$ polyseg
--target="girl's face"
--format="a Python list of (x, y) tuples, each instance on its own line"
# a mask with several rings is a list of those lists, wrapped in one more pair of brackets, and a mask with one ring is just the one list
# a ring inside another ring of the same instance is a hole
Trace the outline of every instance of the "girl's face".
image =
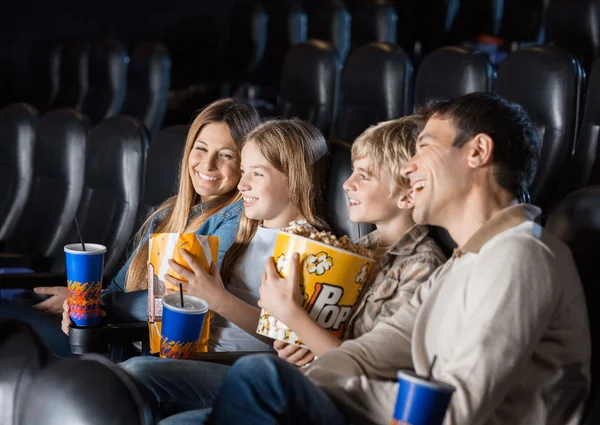
[(241, 157), (241, 177), (238, 187), (243, 197), (246, 217), (256, 220), (263, 220), (263, 226), (269, 228), (280, 228), (286, 226), (297, 217), (296, 209), (291, 206), (289, 200), (290, 196), (287, 177), (272, 166), (262, 154), (255, 142), (249, 141), (243, 146)]
[(240, 161), (239, 156), (236, 152), (236, 145), (231, 136), (228, 126), (221, 122), (208, 123), (203, 127), (192, 147), (188, 162), (188, 169), (195, 191), (200, 195), (203, 202), (211, 200), (229, 192), (235, 188), (239, 181), (240, 175), (239, 167)]

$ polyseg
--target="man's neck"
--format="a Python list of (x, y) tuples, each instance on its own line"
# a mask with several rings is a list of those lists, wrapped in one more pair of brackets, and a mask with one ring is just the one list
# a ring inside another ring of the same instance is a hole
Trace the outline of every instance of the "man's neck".
[(415, 223), (412, 218), (412, 209), (410, 210), (400, 210), (398, 215), (388, 221), (375, 223), (380, 235), (380, 246), (385, 247), (390, 247), (403, 237), (405, 233), (413, 227)]
[(474, 192), (467, 196), (464, 201), (456, 205), (452, 212), (448, 211), (444, 214), (447, 218), (442, 226), (446, 228), (455, 242), (460, 247), (464, 245), (489, 219), (504, 209), (517, 203), (517, 200), (505, 191), (490, 194), (490, 191), (484, 196), (480, 193)]

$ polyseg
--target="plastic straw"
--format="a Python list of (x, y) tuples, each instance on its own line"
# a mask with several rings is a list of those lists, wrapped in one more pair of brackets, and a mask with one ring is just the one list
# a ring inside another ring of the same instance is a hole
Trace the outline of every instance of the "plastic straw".
[(427, 379), (429, 382), (432, 378), (432, 372), (437, 359), (437, 356), (434, 356), (432, 360), (432, 362), (429, 368), (428, 375), (427, 374)]
[(184, 305), (183, 290), (181, 282), (179, 285), (180, 294), (181, 308), (184, 308)]
[(86, 251), (85, 245), (80, 228), (77, 219), (75, 215), (74, 219), (76, 227), (79, 237), (82, 246), (82, 250), (85, 251)]

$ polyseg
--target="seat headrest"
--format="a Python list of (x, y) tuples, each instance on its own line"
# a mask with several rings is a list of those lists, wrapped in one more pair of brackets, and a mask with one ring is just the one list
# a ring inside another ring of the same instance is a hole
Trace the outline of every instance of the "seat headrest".
[(342, 76), (342, 101), (333, 136), (339, 138), (347, 140), (353, 140), (363, 131), (371, 125), (410, 114), (412, 107), (412, 87), (413, 67), (410, 59), (398, 45), (384, 43), (372, 43), (358, 49), (349, 57)]
[(509, 54), (499, 68), (495, 91), (505, 98), (523, 106), (542, 134), (542, 147), (535, 178), (529, 190), (532, 202), (544, 208), (549, 205), (554, 192), (559, 185), (571, 156), (574, 141), (578, 126), (581, 99), (584, 80), (584, 73), (579, 63), (568, 50), (554, 46), (537, 46), (518, 50)]
[(19, 410), (30, 408), (24, 400), (36, 375), (48, 364), (50, 357), (50, 352), (39, 337), (34, 332), (29, 325), (19, 321), (1, 319), (0, 325), (0, 423), (9, 425), (16, 424), (19, 416)]
[(25, 400), (25, 407), (21, 409), (18, 425), (48, 425), (71, 424), (102, 425), (149, 425), (153, 423), (153, 414), (139, 384), (121, 368), (103, 357), (94, 355), (89, 355), (73, 360), (56, 362), (37, 375)]
[(465, 47), (442, 47), (429, 54), (422, 62), (417, 73), (415, 85), (415, 105), (423, 105), (429, 100), (449, 100), (467, 94), (475, 92), (487, 92), (491, 91), (496, 75), (493, 65), (485, 55)]
[(122, 44), (116, 40), (112, 39), (102, 39), (92, 43), (89, 55), (89, 72), (90, 86), (100, 86), (106, 89), (116, 90), (122, 88), (120, 87), (125, 81), (126, 71), (129, 61), (129, 57), (126, 50)]

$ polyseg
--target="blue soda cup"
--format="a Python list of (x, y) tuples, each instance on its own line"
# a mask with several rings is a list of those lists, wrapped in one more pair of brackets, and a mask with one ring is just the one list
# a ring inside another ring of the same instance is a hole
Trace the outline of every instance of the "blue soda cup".
[(391, 422), (392, 425), (442, 425), (445, 415), (453, 393), (456, 389), (452, 386), (435, 380), (428, 380), (413, 373), (408, 371), (401, 371), (397, 374), (399, 383), (399, 387), (394, 415)]
[(68, 298), (70, 317), (74, 324), (79, 327), (94, 326), (98, 325), (101, 321), (100, 312), (100, 304), (102, 284), (104, 255), (106, 251), (106, 247), (98, 244), (85, 244), (85, 252), (80, 243), (67, 245), (64, 248), (66, 259), (66, 269), (68, 285)]
[(181, 294), (172, 294), (162, 297), (162, 304), (163, 308), (162, 317), (161, 342), (160, 349), (160, 357), (164, 358), (185, 359), (193, 358), (196, 354), (205, 316), (209, 309), (208, 303), (204, 300), (194, 296), (183, 294), (184, 307), (181, 306)]

